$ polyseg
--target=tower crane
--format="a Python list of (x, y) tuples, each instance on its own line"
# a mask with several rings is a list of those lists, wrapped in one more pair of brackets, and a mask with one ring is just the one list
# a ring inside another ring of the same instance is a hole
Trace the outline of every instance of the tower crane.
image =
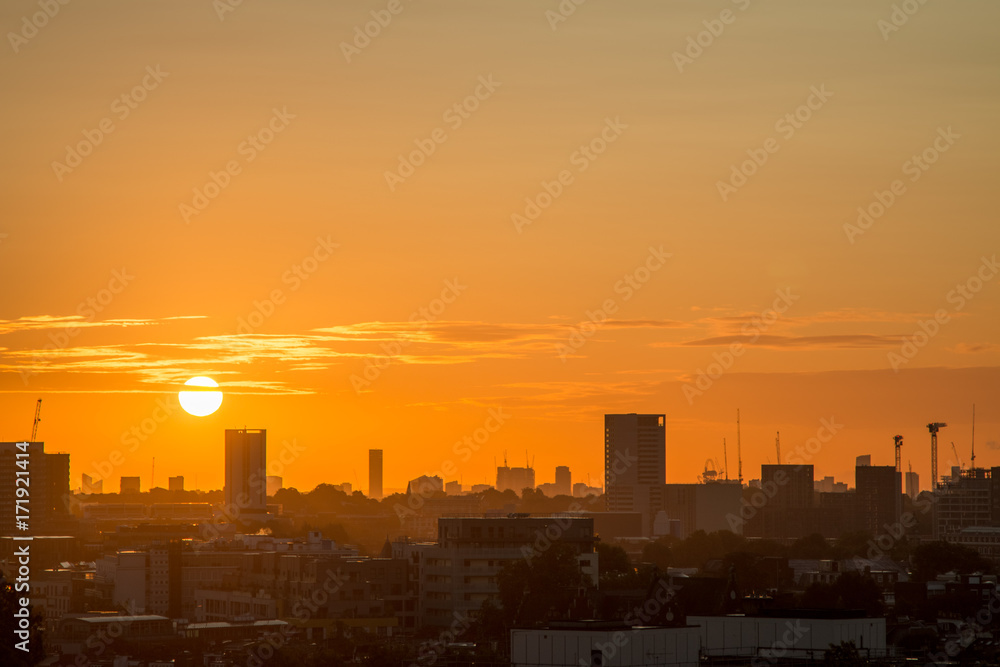
[(901, 449), (903, 442), (903, 436), (899, 435), (894, 435), (895, 451), (895, 464), (896, 472), (901, 472)]
[(926, 425), (931, 435), (931, 490), (936, 491), (938, 477), (937, 470), (938, 469), (937, 462), (938, 455), (937, 446), (937, 436), (939, 429), (947, 426), (946, 423), (935, 422)]
[(958, 463), (960, 470), (964, 467), (960, 456), (958, 453), (957, 448), (954, 442), (951, 442), (952, 449)]
[(38, 399), (36, 404), (36, 408), (35, 412), (33, 425), (30, 442), (35, 442), (37, 437), (38, 426), (41, 419), (40, 414), (42, 399)]

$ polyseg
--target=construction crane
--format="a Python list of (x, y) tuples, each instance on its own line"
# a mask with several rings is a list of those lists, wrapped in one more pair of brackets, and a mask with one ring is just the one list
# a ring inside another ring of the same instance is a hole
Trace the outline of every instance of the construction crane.
[(40, 414), (42, 399), (38, 399), (36, 404), (36, 408), (35, 412), (33, 425), (30, 442), (35, 442), (37, 437), (38, 426), (41, 419)]
[(895, 453), (895, 466), (896, 472), (901, 472), (901, 449), (903, 442), (903, 436), (899, 435), (894, 435)]
[(952, 449), (958, 463), (960, 470), (964, 467), (960, 456), (957, 450), (957, 448), (954, 442), (951, 442)]
[(781, 465), (781, 461), (780, 438), (780, 431), (776, 431), (776, 438), (775, 442), (776, 450), (776, 460), (778, 465)]
[(741, 486), (743, 481), (742, 470), (741, 445), (740, 436), (740, 412), (738, 408), (737, 413), (737, 444), (738, 466), (738, 479)]
[(938, 477), (937, 471), (938, 469), (938, 463), (937, 436), (939, 429), (947, 426), (946, 423), (935, 422), (926, 425), (931, 435), (931, 488), (932, 492), (936, 490)]

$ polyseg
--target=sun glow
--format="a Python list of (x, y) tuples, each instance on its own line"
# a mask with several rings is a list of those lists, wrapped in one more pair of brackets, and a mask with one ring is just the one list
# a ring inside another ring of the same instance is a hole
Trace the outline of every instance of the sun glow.
[(192, 378), (185, 382), (185, 386), (196, 387), (206, 389), (180, 391), (178, 395), (182, 408), (191, 415), (200, 417), (212, 414), (221, 406), (223, 395), (221, 391), (208, 389), (219, 387), (215, 381), (207, 377), (200, 376)]

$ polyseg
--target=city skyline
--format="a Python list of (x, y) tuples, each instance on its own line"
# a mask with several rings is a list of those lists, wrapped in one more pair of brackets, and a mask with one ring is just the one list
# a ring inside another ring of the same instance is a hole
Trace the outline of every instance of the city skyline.
[[(174, 413), (122, 465), (123, 474), (144, 476), (154, 455), (163, 471), (218, 488), (216, 430), (266, 422), (275, 443), (296, 441), (307, 448), (285, 476), (310, 487), (334, 464), (359, 488), (368, 448), (386, 449), (386, 485), (404, 485), (402, 470), (454, 460), (468, 482), (490, 480), (494, 457), (529, 449), (543, 470), (581, 452), (580, 473), (601, 474), (599, 419), (605, 412), (667, 413), (668, 475), (691, 482), (734, 434), (733, 414), (743, 410), (745, 461), (766, 462), (775, 429), (791, 444), (811, 438), (824, 417), (845, 424), (841, 434), (881, 458), (900, 432), (916, 472), (930, 474), (922, 426), (934, 420), (951, 424), (942, 439), (967, 451), (973, 402), (982, 457), (1000, 440), (995, 388), (1000, 385), (995, 251), (1000, 233), (990, 214), (998, 137), (989, 27), (998, 19), (996, 3), (975, 0), (954, 13), (928, 6), (897, 30), (884, 28), (892, 9), (856, 0), (807, 11), (787, 0), (768, 9), (741, 0), (718, 38), (706, 32), (720, 11), (695, 4), (581, 7), (563, 22), (524, 1), (471, 9), (451, 4), (408, 7), (362, 49), (352, 44), (374, 10), (302, 2), (306, 23), (277, 8), (244, 5), (221, 14), (203, 3), (177, 2), (155, 19), (111, 5), (88, 9), (86, 24), (68, 7), (0, 61), (11, 97), (22, 102), (3, 108), (8, 147), (0, 159), (7, 194), (0, 230), (0, 277), (10, 286), (0, 304), (0, 437), (25, 438), (34, 399), (47, 399), (40, 436), (81, 462), (106, 461), (131, 428), (155, 417), (190, 377), (211, 376), (226, 398), (210, 418)], [(465, 461), (451, 450), (500, 407), (512, 417)], [(834, 475), (847, 476), (851, 460), (830, 446), (817, 456)], [(18, 34), (30, 5), (0, 8), (0, 22)], [(606, 68), (594, 62), (593, 29), (605, 35)], [(132, 31), (146, 38), (119, 43), (117, 36)], [(497, 34), (474, 40), (485, 21)], [(191, 47), (221, 59), (193, 59)], [(204, 30), (178, 40), (191, 24)]]

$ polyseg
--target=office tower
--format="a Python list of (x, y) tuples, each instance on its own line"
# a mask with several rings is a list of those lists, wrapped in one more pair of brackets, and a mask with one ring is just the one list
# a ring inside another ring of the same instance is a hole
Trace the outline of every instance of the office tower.
[(901, 511), (901, 498), (902, 492), (901, 473), (896, 471), (894, 466), (882, 466), (860, 465), (856, 467), (856, 494), (859, 528), (877, 535), (890, 529), (899, 519)]
[(380, 499), (383, 497), (383, 450), (379, 449), (369, 449), (369, 498)]
[(861, 466), (871, 466), (871, 454), (867, 455), (861, 455), (856, 457), (856, 467)]
[(905, 493), (912, 499), (916, 499), (920, 492), (919, 479), (918, 473), (912, 472), (907, 472), (904, 474), (905, 480)]
[(177, 491), (184, 491), (184, 476), (176, 476), (174, 477), (168, 477), (168, 490), (172, 492)]
[(651, 535), (653, 518), (662, 505), (663, 487), (665, 483), (665, 414), (637, 414), (605, 414), (605, 489), (608, 512), (638, 512), (642, 515), (644, 535)]
[(226, 429), (225, 434), (225, 502), (227, 511), (236, 516), (246, 516), (257, 518), (266, 513), (266, 430)]
[(508, 490), (512, 490), (520, 496), (525, 488), (529, 488), (533, 490), (535, 487), (535, 472), (533, 468), (529, 467), (514, 467), (502, 466), (497, 468), (497, 472), (496, 489), (502, 492)]
[(140, 477), (136, 476), (122, 476), (120, 479), (120, 494), (137, 494), (141, 493), (141, 488)]
[(572, 495), (572, 478), (570, 468), (567, 466), (557, 466), (555, 470), (555, 490), (556, 494), (569, 496)]
[[(17, 473), (25, 470), (25, 465), (30, 475), (29, 520), (30, 532), (37, 535), (47, 530), (51, 521), (56, 521), (68, 514), (69, 485), (69, 453), (45, 453), (43, 442), (30, 442), (27, 446), (14, 442), (0, 442), (0, 535), (25, 535), (16, 529), (16, 520), (24, 515), (16, 515)], [(28, 463), (19, 465), (19, 461)]]
[(761, 466), (761, 478), (760, 489), (755, 497), (763, 499), (764, 504), (754, 512), (741, 512), (740, 517), (749, 514), (747, 523), (743, 526), (744, 534), (756, 537), (779, 538), (798, 538), (816, 531), (814, 507), (814, 467), (810, 465), (796, 465), (792, 464), (774, 465), (766, 464)]

